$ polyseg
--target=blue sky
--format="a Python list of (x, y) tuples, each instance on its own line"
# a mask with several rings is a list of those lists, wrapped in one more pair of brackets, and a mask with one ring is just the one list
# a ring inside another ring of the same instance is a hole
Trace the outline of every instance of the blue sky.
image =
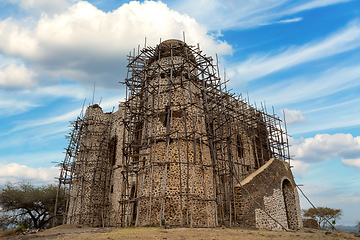
[[(285, 111), (291, 146), (291, 154), (295, 155), (292, 162), (295, 179), (315, 205), (339, 208), (343, 210), (343, 216), (339, 224), (354, 225), (360, 218), (360, 57), (360, 0), (306, 0), (302, 1), (278, 0), (247, 1), (223, 0), (178, 0), (157, 2), (149, 1), (134, 2), (126, 1), (26, 0), (0, 0), (0, 184), (25, 180), (36, 184), (53, 183), (58, 171), (52, 162), (62, 161), (67, 142), (64, 136), (68, 131), (69, 121), (74, 120), (80, 112), (85, 98), (87, 105), (92, 103), (94, 81), (96, 85), (94, 102), (100, 102), (105, 111), (111, 111), (124, 97), (124, 87), (117, 82), (124, 80), (126, 72), (126, 55), (139, 45), (143, 48), (145, 36), (149, 45), (154, 45), (165, 39), (172, 38), (182, 39), (182, 34), (185, 30), (187, 44), (198, 44), (208, 56), (218, 54), (221, 68), (230, 80), (229, 85), (235, 93), (249, 94), (251, 102), (259, 104), (265, 100), (269, 110), (272, 105), (279, 116)], [(301, 197), (302, 208), (308, 208), (309, 204)]]

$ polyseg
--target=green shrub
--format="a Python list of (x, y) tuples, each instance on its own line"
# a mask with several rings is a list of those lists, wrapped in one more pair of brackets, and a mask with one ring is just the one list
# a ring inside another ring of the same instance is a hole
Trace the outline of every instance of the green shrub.
[(26, 229), (24, 225), (22, 224), (24, 223), (21, 223), (15, 228), (16, 232), (21, 232), (25, 230)]

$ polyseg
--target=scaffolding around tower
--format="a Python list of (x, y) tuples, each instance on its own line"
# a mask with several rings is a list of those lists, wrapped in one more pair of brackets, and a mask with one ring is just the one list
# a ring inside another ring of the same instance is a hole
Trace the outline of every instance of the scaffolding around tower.
[(232, 225), (239, 222), (238, 216), (241, 203), (237, 202), (235, 186), (262, 167), (272, 158), (290, 163), (288, 136), (285, 129), (281, 125), (281, 119), (273, 113), (269, 113), (262, 103), (260, 109), (241, 96), (233, 93), (227, 88), (227, 78), (221, 79), (217, 61), (202, 52), (199, 47), (190, 46), (180, 40), (167, 40), (154, 47), (146, 47), (128, 55), (128, 73), (123, 83), (126, 87), (126, 98), (116, 113), (103, 113), (98, 104), (88, 107), (86, 114), (73, 123), (73, 128), (59, 180), (59, 190), (67, 189), (69, 198), (64, 204), (63, 221), (69, 223), (80, 223), (95, 226), (131, 226), (160, 225), (213, 227), (222, 224)]

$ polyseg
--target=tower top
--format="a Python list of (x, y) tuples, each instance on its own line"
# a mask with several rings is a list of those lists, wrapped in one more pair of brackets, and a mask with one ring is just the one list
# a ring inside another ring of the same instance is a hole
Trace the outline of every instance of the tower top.
[(195, 62), (195, 58), (190, 47), (184, 42), (180, 40), (174, 39), (169, 39), (162, 42), (158, 45), (157, 44), (153, 58), (152, 60), (151, 58), (151, 62), (165, 57), (176, 56), (181, 56), (186, 59), (188, 59)]

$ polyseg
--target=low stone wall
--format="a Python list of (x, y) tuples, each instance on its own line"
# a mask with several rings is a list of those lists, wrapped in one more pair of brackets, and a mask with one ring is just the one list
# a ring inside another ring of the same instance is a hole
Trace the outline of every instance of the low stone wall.
[(288, 163), (284, 161), (276, 159), (272, 159), (245, 179), (235, 187), (235, 198), (237, 210), (237, 219), (240, 225), (252, 228), (264, 228), (273, 230), (292, 229), (298, 229), (302, 227), (301, 212), (296, 186)]

